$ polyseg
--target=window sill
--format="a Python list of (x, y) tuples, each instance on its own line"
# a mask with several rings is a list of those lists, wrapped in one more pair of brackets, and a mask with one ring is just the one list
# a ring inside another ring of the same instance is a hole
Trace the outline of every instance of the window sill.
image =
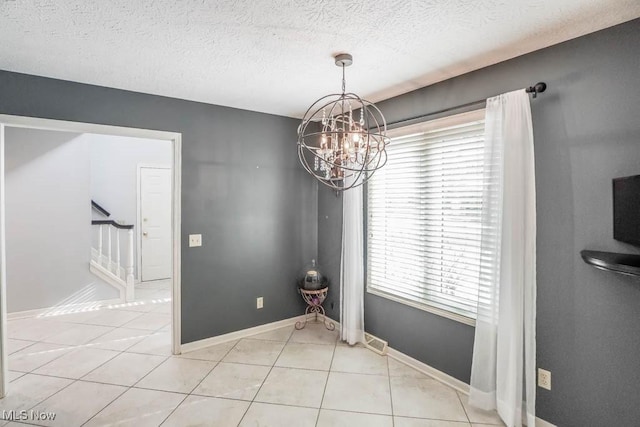
[(393, 301), (433, 314), (474, 327), (475, 327), (477, 320), (441, 309), (405, 299), (386, 293), (370, 289), (366, 289), (367, 293), (374, 295)]

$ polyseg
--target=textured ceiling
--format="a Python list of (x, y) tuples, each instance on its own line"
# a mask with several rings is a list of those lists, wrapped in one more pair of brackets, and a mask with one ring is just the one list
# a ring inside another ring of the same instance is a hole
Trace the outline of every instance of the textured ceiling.
[(63, 79), (290, 116), (300, 116), (311, 102), (322, 95), (340, 90), (340, 70), (333, 65), (332, 54), (345, 51), (354, 54), (354, 65), (347, 69), (347, 88), (374, 102), (591, 32), (640, 17), (640, 1), (632, 0), (228, 0), (0, 0), (0, 69)]

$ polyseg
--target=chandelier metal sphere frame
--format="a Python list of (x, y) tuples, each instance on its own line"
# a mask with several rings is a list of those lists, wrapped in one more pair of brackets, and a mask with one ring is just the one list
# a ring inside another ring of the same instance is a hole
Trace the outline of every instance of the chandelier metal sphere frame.
[(340, 54), (335, 57), (335, 65), (342, 67), (342, 93), (327, 95), (315, 101), (307, 110), (298, 129), (298, 156), (303, 167), (320, 182), (336, 191), (344, 191), (362, 185), (372, 177), (375, 171), (384, 166), (387, 160), (386, 147), (390, 139), (386, 136), (386, 121), (380, 110), (373, 104), (352, 93), (345, 91), (345, 68), (354, 62), (350, 54)]

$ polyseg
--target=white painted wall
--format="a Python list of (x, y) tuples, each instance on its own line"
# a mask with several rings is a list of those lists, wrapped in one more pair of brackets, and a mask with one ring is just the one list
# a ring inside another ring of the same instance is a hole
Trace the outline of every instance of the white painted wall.
[[(91, 198), (111, 213), (110, 219), (135, 225), (134, 234), (136, 241), (133, 249), (137, 251), (137, 243), (139, 226), (137, 216), (137, 169), (139, 164), (150, 164), (161, 166), (172, 167), (172, 143), (168, 141), (90, 134), (83, 135), (89, 146), (91, 161)], [(125, 256), (126, 242), (124, 232), (121, 236), (121, 253)], [(94, 219), (104, 219), (95, 211), (92, 215)], [(97, 232), (92, 237), (97, 243)], [(136, 265), (135, 272), (137, 278), (138, 269)], [(137, 260), (137, 252), (133, 259)]]
[(5, 152), (6, 182), (7, 303), (9, 313), (80, 302), (116, 298), (118, 294), (116, 290), (98, 279), (89, 272), (91, 234), (90, 191), (90, 154), (88, 145), (80, 134), (13, 128), (7, 128)]

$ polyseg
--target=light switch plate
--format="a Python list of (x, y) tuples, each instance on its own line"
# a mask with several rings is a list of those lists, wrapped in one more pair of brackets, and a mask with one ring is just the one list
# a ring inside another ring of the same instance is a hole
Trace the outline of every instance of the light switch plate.
[(198, 247), (202, 246), (202, 235), (200, 234), (190, 234), (189, 237), (189, 247)]
[(258, 309), (262, 309), (264, 305), (263, 302), (263, 297), (258, 297), (256, 301), (256, 308)]

